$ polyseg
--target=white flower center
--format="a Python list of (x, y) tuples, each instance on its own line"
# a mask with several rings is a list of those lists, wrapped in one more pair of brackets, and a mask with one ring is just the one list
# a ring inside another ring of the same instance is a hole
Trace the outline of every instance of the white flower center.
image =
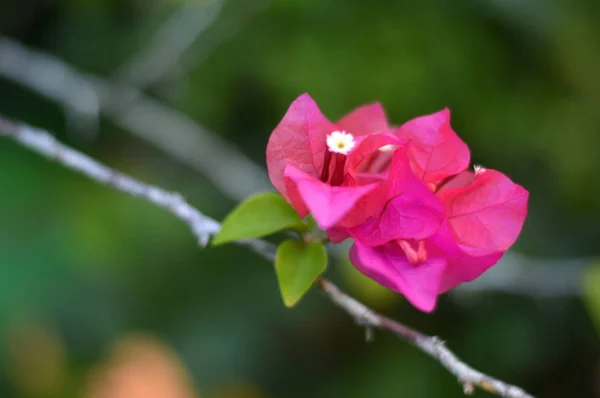
[(482, 166), (478, 165), (474, 165), (474, 170), (476, 175), (479, 175), (485, 172), (487, 169)]
[(356, 143), (352, 134), (347, 133), (344, 131), (334, 131), (326, 137), (326, 141), (329, 151), (345, 155), (348, 155), (354, 147)]

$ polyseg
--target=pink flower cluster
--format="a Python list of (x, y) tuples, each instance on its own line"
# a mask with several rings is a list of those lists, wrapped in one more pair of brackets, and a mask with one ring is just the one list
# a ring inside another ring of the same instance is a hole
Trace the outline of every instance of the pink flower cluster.
[(469, 170), (470, 150), (450, 126), (450, 113), (447, 109), (411, 120), (397, 128), (390, 125), (379, 102), (358, 108), (335, 123), (329, 122), (309, 95), (303, 94), (294, 101), (269, 139), (266, 156), (270, 179), (276, 188), (302, 217), (311, 213), (319, 226), (325, 230), (332, 241), (337, 243), (347, 238), (355, 239), (350, 254), (351, 261), (362, 273), (386, 287), (403, 295), (418, 309), (429, 312), (434, 309), (438, 295), (464, 282), (473, 280), (498, 261), (519, 235), (527, 212), (528, 192), (498, 171), (476, 167), (474, 171)]

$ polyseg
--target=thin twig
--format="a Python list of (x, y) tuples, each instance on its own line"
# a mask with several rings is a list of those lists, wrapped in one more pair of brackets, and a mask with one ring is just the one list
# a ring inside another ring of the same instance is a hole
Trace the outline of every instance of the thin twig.
[(235, 35), (258, 15), (260, 14), (270, 6), (272, 0), (256, 0), (239, 7), (236, 15), (229, 19), (222, 18), (225, 21), (215, 28), (215, 32), (212, 36), (202, 40), (200, 44), (183, 55), (181, 60), (180, 67), (174, 70), (170, 78), (175, 81), (182, 78), (199, 67), (218, 47)]
[(117, 190), (146, 200), (168, 211), (187, 224), (202, 246), (206, 245), (211, 236), (220, 230), (220, 223), (205, 216), (195, 208), (188, 204), (180, 194), (166, 191), (158, 187), (146, 184), (122, 173), (116, 171), (77, 151), (61, 143), (46, 131), (16, 123), (0, 116), (0, 135), (5, 135), (27, 148), (70, 169), (74, 170), (100, 183), (108, 185)]
[(491, 377), (471, 367), (459, 359), (453, 352), (448, 349), (443, 341), (434, 336), (427, 336), (398, 322), (376, 312), (349, 296), (328, 280), (321, 278), (318, 282), (319, 287), (325, 292), (334, 303), (352, 316), (357, 324), (369, 328), (378, 328), (392, 333), (401, 339), (409, 342), (441, 363), (450, 373), (454, 375), (463, 387), (465, 394), (472, 394), (475, 386), (502, 397), (515, 398), (534, 398), (522, 389)]
[(189, 47), (193, 45), (196, 40), (216, 19), (222, 9), (224, 0), (212, 0), (207, 3), (188, 0), (181, 5), (165, 22), (145, 48), (133, 57), (115, 72), (116, 80), (126, 82), (141, 90), (163, 80), (179, 63), (182, 56)]
[[(200, 4), (192, 0), (184, 3), (169, 17), (149, 43), (141, 51), (130, 58), (113, 75), (115, 80), (126, 83), (140, 90), (162, 81), (178, 67), (182, 55), (211, 24), (215, 21), (221, 10), (224, 0), (213, 0), (207, 3)], [(83, 137), (88, 140), (96, 137), (99, 131), (100, 107), (98, 95), (93, 91), (88, 90), (85, 97), (64, 105), (67, 131), (74, 131), (78, 133), (78, 137)]]
[[(220, 223), (204, 215), (185, 201), (182, 196), (142, 182), (108, 167), (86, 155), (61, 143), (46, 131), (12, 121), (0, 115), (0, 136), (4, 135), (31, 150), (70, 169), (118, 190), (143, 199), (170, 212), (189, 226), (201, 245), (206, 244), (207, 240), (219, 230)], [(471, 393), (477, 387), (506, 398), (534, 398), (518, 387), (513, 386), (486, 375), (474, 369), (460, 360), (437, 337), (430, 337), (377, 313), (343, 292), (327, 279), (320, 278), (317, 285), (335, 304), (351, 315), (358, 324), (366, 328), (377, 328), (385, 330), (412, 344), (438, 361), (451, 373), (456, 377), (466, 393)], [(261, 240), (252, 239), (239, 242), (271, 261), (274, 257), (274, 245)]]
[(65, 106), (75, 107), (79, 103), (98, 104), (99, 109), (119, 126), (167, 153), (205, 175), (219, 190), (234, 200), (242, 200), (248, 196), (271, 188), (265, 172), (240, 151), (185, 115), (157, 101), (143, 95), (139, 90), (120, 86), (90, 75), (82, 73), (51, 55), (29, 49), (16, 42), (0, 36), (0, 74)]

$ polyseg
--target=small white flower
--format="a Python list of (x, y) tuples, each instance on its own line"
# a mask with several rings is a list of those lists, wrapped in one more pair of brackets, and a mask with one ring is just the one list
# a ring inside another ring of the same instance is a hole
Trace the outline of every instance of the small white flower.
[(326, 137), (326, 141), (329, 151), (345, 155), (348, 155), (354, 147), (356, 143), (352, 134), (347, 133), (343, 131), (334, 131)]
[(474, 170), (476, 175), (478, 175), (484, 173), (487, 169), (482, 166), (478, 165), (474, 165)]

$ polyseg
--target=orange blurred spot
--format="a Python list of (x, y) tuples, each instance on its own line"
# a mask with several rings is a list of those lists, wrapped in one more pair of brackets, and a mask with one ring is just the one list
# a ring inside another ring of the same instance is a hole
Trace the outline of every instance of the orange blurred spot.
[(192, 387), (190, 377), (183, 365), (174, 353), (165, 345), (156, 339), (145, 335), (129, 335), (120, 340), (112, 349), (108, 358), (90, 373), (84, 397), (91, 398), (197, 398)]

